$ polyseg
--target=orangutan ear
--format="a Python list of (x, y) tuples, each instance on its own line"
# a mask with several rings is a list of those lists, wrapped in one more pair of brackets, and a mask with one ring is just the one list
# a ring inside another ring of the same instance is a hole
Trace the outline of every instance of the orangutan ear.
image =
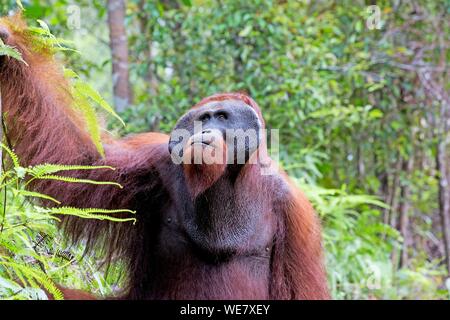
[[(1, 25), (0, 26), (0, 40), (4, 43), (6, 44), (10, 36), (10, 32), (9, 31), (5, 26)], [(4, 61), (6, 56), (4, 55), (0, 55), (0, 66), (2, 65)]]
[(10, 33), (8, 29), (4, 26), (0, 25), (0, 38), (5, 44), (10, 36)]

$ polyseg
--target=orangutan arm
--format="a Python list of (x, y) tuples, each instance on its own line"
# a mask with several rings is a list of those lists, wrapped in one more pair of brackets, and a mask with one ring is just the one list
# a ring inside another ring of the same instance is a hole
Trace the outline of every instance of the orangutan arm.
[(303, 300), (322, 299), (330, 299), (324, 263), (320, 222), (310, 202), (285, 173), (281, 173), (282, 195), (275, 202), (275, 210), (279, 213), (280, 221), (275, 239), (271, 270), (272, 268), (271, 299), (299, 299)]

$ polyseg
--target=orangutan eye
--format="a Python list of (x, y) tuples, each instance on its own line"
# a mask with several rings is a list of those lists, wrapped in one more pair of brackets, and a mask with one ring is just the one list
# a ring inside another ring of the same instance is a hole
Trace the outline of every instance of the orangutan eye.
[(208, 113), (204, 113), (206, 114), (201, 115), (199, 119), (200, 121), (204, 122), (210, 120), (211, 117), (210, 116)]
[(216, 114), (216, 118), (220, 120), (227, 120), (228, 118), (228, 117), (227, 113), (223, 112), (219, 112)]

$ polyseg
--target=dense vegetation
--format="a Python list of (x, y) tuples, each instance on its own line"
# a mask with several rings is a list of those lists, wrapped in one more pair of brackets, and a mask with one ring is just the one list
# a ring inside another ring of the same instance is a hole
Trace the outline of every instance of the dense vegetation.
[[(112, 117), (104, 120), (111, 132), (126, 133), (154, 130), (169, 131), (178, 117), (201, 98), (217, 92), (243, 90), (249, 93), (262, 107), (268, 127), (280, 130), (280, 162), (297, 180), (313, 202), (323, 222), (330, 288), (335, 299), (390, 299), (415, 298), (446, 299), (450, 296), (449, 255), (450, 212), (445, 211), (446, 193), (450, 194), (450, 152), (448, 127), (450, 122), (449, 72), (450, 1), (379, 1), (374, 8), (364, 1), (299, 1), (263, 0), (241, 1), (198, 0), (188, 1), (164, 0), (156, 1), (128, 0), (125, 23), (128, 37), (130, 104), (120, 115), (128, 126), (124, 127)], [(82, 248), (68, 248), (56, 230), (47, 210), (27, 201), (21, 182), (25, 169), (18, 166), (0, 181), (5, 200), (1, 202), (0, 267), (0, 298), (28, 298), (42, 296), (42, 291), (34, 289), (36, 280), (58, 296), (49, 279), (102, 294), (113, 292), (119, 284), (120, 265), (116, 265), (107, 275), (95, 269), (94, 257), (82, 257)], [(103, 1), (34, 1), (22, 1), (27, 19), (34, 25), (37, 18), (46, 22), (54, 35), (74, 42), (62, 44), (80, 52), (67, 51), (61, 58), (80, 75), (84, 82), (92, 84), (112, 105), (114, 101), (111, 71), (111, 51), (108, 39), (107, 7)], [(16, 1), (0, 0), (2, 16), (17, 7)], [(43, 234), (47, 235), (46, 245), (39, 242)]]

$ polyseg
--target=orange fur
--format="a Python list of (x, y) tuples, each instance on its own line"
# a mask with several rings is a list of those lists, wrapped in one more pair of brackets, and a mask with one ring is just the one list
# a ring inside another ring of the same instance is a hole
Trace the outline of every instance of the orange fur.
[(113, 139), (106, 140), (107, 138), (103, 139), (110, 143), (120, 145), (120, 147), (132, 149), (136, 150), (140, 148), (144, 145), (151, 145), (164, 144), (168, 143), (169, 139), (168, 135), (162, 133), (152, 132), (144, 133), (134, 135), (118, 141), (112, 140)]
[(323, 258), (321, 242), (321, 233), (320, 224), (311, 204), (303, 193), (298, 189), (287, 175), (283, 172), (284, 179), (288, 182), (290, 190), (290, 198), (284, 206), (284, 227), (282, 231), (285, 235), (285, 238), (281, 253), (282, 257), (275, 259), (278, 265), (274, 269), (282, 269), (284, 273), (284, 278), (275, 289), (282, 296), (287, 295), (294, 299), (326, 299), (330, 298), (327, 286), (326, 274), (323, 262)]

